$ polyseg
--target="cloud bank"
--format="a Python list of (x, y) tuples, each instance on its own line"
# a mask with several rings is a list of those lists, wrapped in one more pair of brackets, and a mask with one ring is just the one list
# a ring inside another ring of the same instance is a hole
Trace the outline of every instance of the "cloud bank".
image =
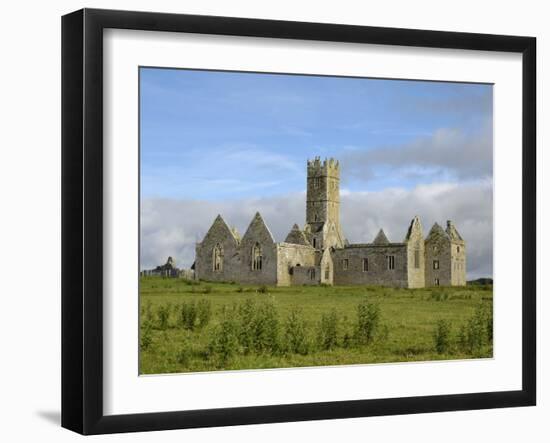
[[(417, 186), (411, 189), (391, 188), (373, 192), (352, 192), (341, 190), (341, 221), (345, 235), (350, 242), (371, 242), (379, 229), (383, 227), (390, 241), (403, 241), (410, 220), (416, 215), (420, 216), (426, 236), (434, 221), (443, 224), (449, 219), (454, 221), (459, 231), (467, 243), (467, 279), (492, 276), (493, 226), (493, 198), (492, 179), (458, 183), (438, 183)], [(142, 201), (141, 214), (141, 269), (148, 269), (164, 262), (169, 255), (175, 258), (178, 266), (187, 268), (194, 262), (195, 244), (203, 238), (217, 214), (221, 214), (229, 225), (237, 228), (242, 235), (256, 211), (260, 211), (276, 240), (282, 242), (294, 222), (303, 225), (305, 216), (305, 192), (271, 197), (218, 201), (149, 198)]]

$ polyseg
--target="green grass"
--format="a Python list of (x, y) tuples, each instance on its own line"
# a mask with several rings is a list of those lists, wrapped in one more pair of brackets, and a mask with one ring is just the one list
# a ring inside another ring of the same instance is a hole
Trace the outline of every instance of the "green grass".
[[(486, 313), (492, 312), (492, 286), (472, 286), (451, 288), (399, 289), (360, 286), (308, 287), (270, 287), (250, 286), (228, 283), (191, 282), (186, 280), (155, 277), (140, 277), (141, 330), (140, 373), (149, 374), (226, 370), (316, 366), (492, 357), (492, 335), (484, 331), (492, 329), (492, 315), (487, 314), (487, 327), (466, 328), (473, 318), (479, 319), (481, 306)], [(231, 343), (235, 349), (229, 357), (223, 358), (213, 350), (213, 338), (220, 329), (224, 310), (226, 321), (223, 326), (233, 328), (238, 316), (237, 309), (251, 299), (257, 307), (267, 302), (275, 308), (281, 345), (279, 350), (251, 352)], [(358, 306), (362, 303), (378, 306), (377, 334), (372, 341), (355, 340), (358, 318)], [(206, 324), (192, 328), (181, 323), (181, 305), (191, 306), (201, 300), (208, 300), (200, 306), (210, 305), (211, 315)], [(325, 350), (315, 344), (318, 337), (321, 319), (335, 313), (338, 320), (338, 345)], [(305, 333), (309, 351), (291, 352), (286, 344), (285, 324), (290, 316), (297, 322), (299, 334)], [(437, 349), (435, 335), (442, 320), (450, 327), (448, 346)], [(481, 339), (482, 347), (465, 346), (466, 339), (459, 336), (470, 329), (485, 334)]]

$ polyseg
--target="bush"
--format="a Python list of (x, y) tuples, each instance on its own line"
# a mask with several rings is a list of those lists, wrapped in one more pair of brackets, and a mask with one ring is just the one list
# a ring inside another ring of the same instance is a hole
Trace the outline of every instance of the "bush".
[(320, 349), (325, 350), (329, 350), (337, 347), (338, 343), (338, 318), (336, 310), (333, 309), (329, 314), (323, 314), (321, 318), (318, 330), (317, 339), (317, 343)]
[(267, 294), (268, 292), (268, 287), (265, 285), (261, 285), (257, 290), (258, 293), (263, 294)]
[(233, 356), (238, 352), (239, 348), (238, 329), (238, 324), (234, 318), (234, 314), (224, 306), (222, 313), (222, 319), (219, 325), (214, 330), (209, 343), (209, 354), (217, 356), (220, 358), (222, 364), (225, 364)]
[(162, 330), (168, 329), (169, 323), (170, 312), (172, 308), (171, 304), (167, 304), (165, 305), (160, 305), (158, 308), (157, 312), (158, 328)]
[(145, 350), (149, 348), (149, 347), (152, 343), (153, 339), (152, 334), (153, 334), (152, 329), (152, 325), (150, 321), (144, 321), (141, 328), (140, 341), (140, 348), (141, 350)]
[(194, 330), (197, 318), (197, 307), (195, 302), (185, 302), (180, 307), (180, 322), (183, 328), (189, 330)]
[(205, 286), (203, 292), (206, 294), (212, 293), (213, 292), (213, 288), (210, 286)]
[(491, 335), (489, 335), (489, 319), (489, 312), (483, 304), (480, 304), (471, 318), (461, 328), (459, 334), (459, 345), (462, 351), (472, 354), (476, 354), (480, 352), (483, 347), (488, 344), (490, 337), (492, 340), (492, 319), (490, 320), (491, 326)]
[(197, 309), (198, 329), (202, 329), (208, 325), (211, 319), (212, 315), (212, 306), (210, 300), (205, 299), (201, 299), (197, 304)]
[(357, 307), (357, 323), (355, 333), (355, 339), (358, 344), (370, 344), (374, 339), (378, 331), (380, 324), (380, 308), (378, 304), (371, 303), (364, 299)]
[(255, 339), (256, 335), (255, 326), (255, 312), (256, 310), (254, 302), (250, 299), (246, 299), (243, 303), (239, 304), (238, 309), (239, 330), (238, 339), (244, 353), (247, 354), (255, 350)]
[(179, 364), (184, 366), (188, 366), (190, 362), (191, 358), (191, 350), (188, 342), (184, 340), (178, 352), (177, 351), (176, 359)]
[(450, 322), (446, 320), (440, 319), (437, 323), (433, 333), (434, 342), (436, 351), (439, 354), (443, 354), (448, 352), (450, 348), (450, 344), (451, 328)]
[(306, 322), (302, 319), (299, 311), (293, 310), (288, 317), (285, 324), (285, 350), (290, 353), (295, 353), (305, 355), (309, 353), (309, 345), (306, 332), (307, 331)]
[(152, 324), (154, 321), (154, 316), (152, 310), (152, 306), (150, 302), (148, 302), (143, 306), (142, 307), (142, 317), (144, 322), (148, 322)]
[(278, 340), (279, 336), (279, 324), (278, 313), (272, 300), (268, 300), (261, 303), (258, 308), (255, 317), (255, 350), (258, 352), (267, 352), (273, 354), (277, 352), (279, 348), (279, 344)]

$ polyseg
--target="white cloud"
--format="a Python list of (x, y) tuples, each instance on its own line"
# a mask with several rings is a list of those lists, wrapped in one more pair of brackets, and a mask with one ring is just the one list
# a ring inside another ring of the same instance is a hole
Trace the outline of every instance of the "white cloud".
[(386, 175), (391, 169), (391, 175), (406, 179), (417, 179), (422, 177), (424, 181), (431, 176), (439, 180), (449, 174), (454, 177), (467, 180), (478, 179), (492, 176), (492, 165), (493, 159), (492, 150), (493, 142), (491, 121), (487, 120), (481, 125), (481, 129), (473, 133), (467, 133), (460, 129), (446, 128), (439, 129), (429, 136), (421, 136), (410, 142), (397, 145), (380, 146), (373, 149), (349, 149), (343, 152), (340, 162), (345, 173), (357, 179), (366, 181), (376, 179), (380, 173)]
[[(447, 219), (453, 220), (467, 243), (468, 257), (468, 279), (492, 275), (492, 246), (493, 221), (492, 180), (487, 179), (459, 184), (449, 183), (439, 183), (418, 186), (411, 190), (395, 188), (372, 192), (341, 192), (341, 219), (344, 233), (350, 242), (371, 242), (379, 228), (383, 228), (391, 241), (402, 241), (412, 217), (416, 215), (420, 216), (426, 236), (434, 221), (443, 225)], [(260, 211), (277, 241), (283, 241), (294, 222), (303, 225), (305, 217), (305, 192), (285, 196), (229, 200), (221, 202), (167, 199), (146, 199), (142, 202), (141, 221), (141, 268), (150, 268), (164, 262), (169, 255), (173, 256), (180, 267), (189, 267), (194, 260), (195, 243), (204, 236), (217, 214), (221, 214), (230, 226), (235, 226), (242, 235), (256, 211)]]

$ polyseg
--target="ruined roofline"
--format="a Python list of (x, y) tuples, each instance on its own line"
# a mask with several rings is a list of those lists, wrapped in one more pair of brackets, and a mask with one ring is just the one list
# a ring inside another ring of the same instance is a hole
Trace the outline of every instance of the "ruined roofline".
[(367, 243), (358, 243), (345, 245), (343, 248), (339, 248), (337, 249), (357, 248), (361, 248), (370, 247), (374, 248), (395, 247), (405, 246), (408, 245), (404, 242), (391, 242), (383, 244)]
[(304, 249), (312, 250), (316, 250), (310, 245), (306, 245), (294, 243), (291, 243), (283, 241), (284, 242), (277, 242), (276, 244), (277, 246), (286, 247), (296, 248), (296, 247)]

